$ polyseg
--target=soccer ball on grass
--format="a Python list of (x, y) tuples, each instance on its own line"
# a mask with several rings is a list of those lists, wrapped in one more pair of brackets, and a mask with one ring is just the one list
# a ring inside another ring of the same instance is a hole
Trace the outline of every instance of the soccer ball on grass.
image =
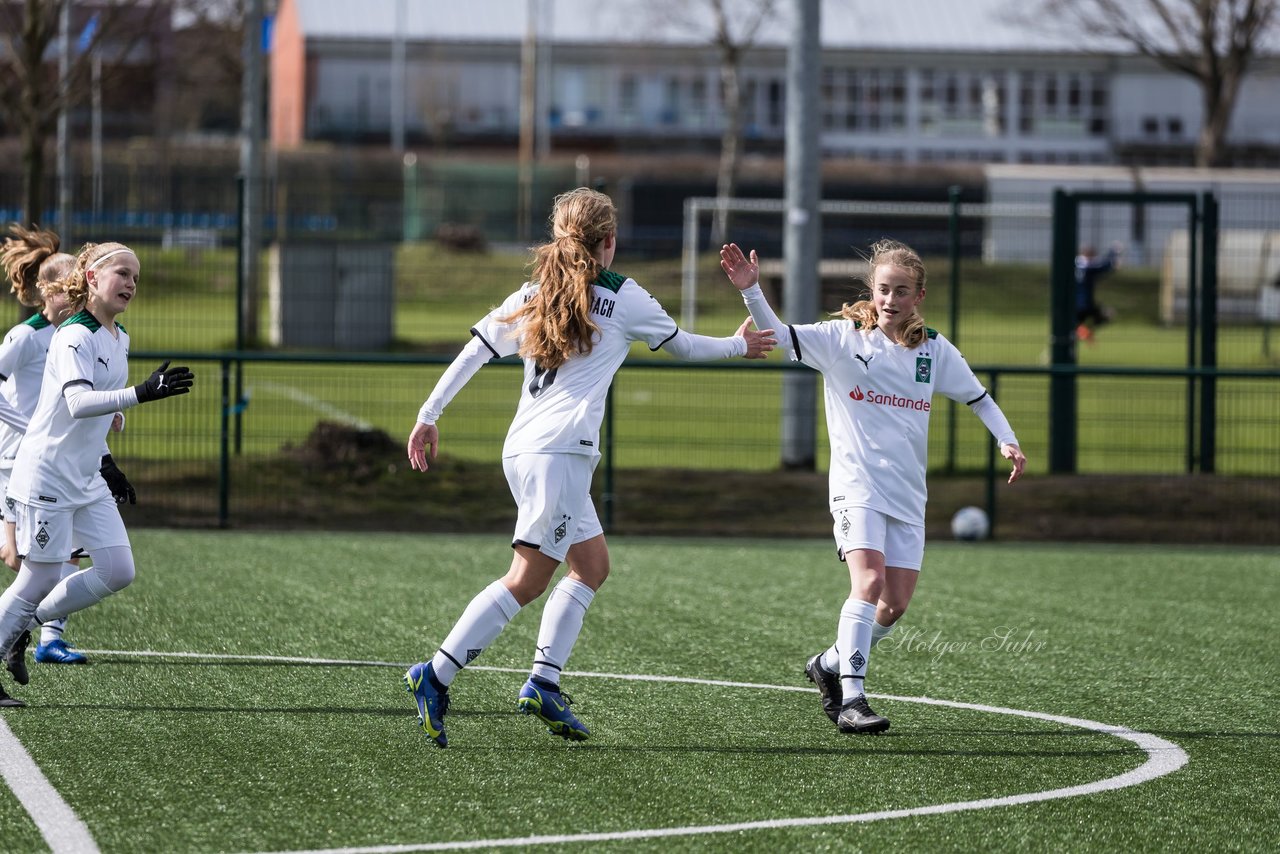
[(990, 521), (987, 514), (983, 509), (976, 506), (966, 506), (957, 511), (951, 519), (951, 530), (955, 539), (965, 541), (978, 541), (986, 539), (990, 533)]

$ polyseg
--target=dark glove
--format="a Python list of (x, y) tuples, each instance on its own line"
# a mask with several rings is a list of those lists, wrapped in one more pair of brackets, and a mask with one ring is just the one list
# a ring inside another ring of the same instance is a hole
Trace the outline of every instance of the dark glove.
[(139, 403), (147, 402), (164, 398), (188, 393), (194, 382), (194, 374), (185, 366), (169, 367), (170, 362), (168, 360), (153, 372), (147, 380), (134, 387)]
[(100, 474), (106, 482), (117, 504), (136, 504), (136, 492), (124, 474), (116, 465), (111, 455), (107, 454), (102, 457), (101, 461)]

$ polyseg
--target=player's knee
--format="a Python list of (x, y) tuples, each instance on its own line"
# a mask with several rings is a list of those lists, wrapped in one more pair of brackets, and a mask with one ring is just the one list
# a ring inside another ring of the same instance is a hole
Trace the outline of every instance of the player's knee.
[(907, 609), (907, 604), (900, 604), (886, 603), (882, 601), (878, 610), (877, 616), (877, 620), (882, 625), (889, 626), (895, 624), (905, 613)]
[(106, 559), (95, 559), (94, 570), (105, 587), (113, 593), (118, 592), (131, 584), (135, 577), (136, 573), (131, 551), (127, 550), (112, 550), (110, 557)]
[(609, 561), (592, 561), (576, 562), (570, 561), (570, 568), (573, 574), (584, 584), (594, 590), (599, 590), (609, 575), (610, 571)]

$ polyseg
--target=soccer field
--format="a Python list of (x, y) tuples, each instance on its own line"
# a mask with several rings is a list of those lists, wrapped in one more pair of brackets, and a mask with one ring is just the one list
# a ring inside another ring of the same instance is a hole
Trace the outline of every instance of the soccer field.
[(407, 664), (428, 657), (471, 597), (506, 568), (511, 554), (502, 536), (254, 534), (141, 530), (132, 535), (140, 574), (131, 588), (70, 620), (67, 637), (90, 653), (88, 667), (31, 666), (31, 685), (10, 690), (30, 704), (0, 716), (0, 850), (133, 852), (402, 851), (505, 847), (602, 851), (743, 850), (1273, 850), (1280, 803), (1280, 721), (1275, 710), (1280, 669), (1280, 557), (1275, 550), (938, 543), (929, 547), (912, 611), (870, 658), (872, 705), (893, 722), (884, 736), (842, 736), (826, 718), (802, 670), (806, 658), (829, 643), (849, 581), (827, 541), (613, 539), (613, 575), (591, 608), (564, 682), (593, 738), (569, 745), (515, 711), (515, 698), (531, 658), (542, 602), (531, 605), (453, 686), (447, 751), (424, 737), (400, 678)]

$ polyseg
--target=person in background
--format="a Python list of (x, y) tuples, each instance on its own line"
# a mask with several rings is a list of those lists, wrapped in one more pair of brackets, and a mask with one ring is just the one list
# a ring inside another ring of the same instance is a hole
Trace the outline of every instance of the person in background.
[(1099, 256), (1094, 246), (1083, 243), (1075, 260), (1075, 273), (1077, 312), (1077, 339), (1092, 343), (1096, 329), (1109, 322), (1114, 316), (1113, 309), (1098, 302), (1096, 291), (1098, 281), (1116, 268), (1123, 248), (1118, 244), (1113, 244), (1105, 256)]

